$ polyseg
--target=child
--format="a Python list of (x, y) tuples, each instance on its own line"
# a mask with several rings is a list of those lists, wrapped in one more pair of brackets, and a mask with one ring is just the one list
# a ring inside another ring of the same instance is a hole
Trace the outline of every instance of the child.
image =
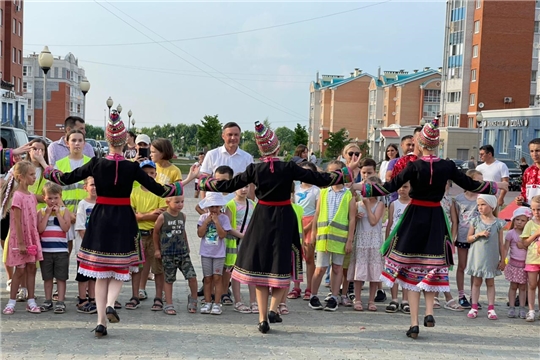
[[(156, 260), (154, 256), (155, 251), (153, 237), (154, 226), (158, 216), (164, 212), (167, 205), (164, 199), (155, 195), (142, 186), (132, 189), (130, 198), (132, 207), (134, 210), (140, 232), (145, 261), (143, 265), (138, 267), (143, 270), (132, 274), (132, 298), (125, 305), (126, 309), (134, 310), (138, 308), (140, 304), (140, 300), (144, 300), (148, 298), (145, 288), (150, 270), (154, 273), (155, 287), (156, 292), (151, 309), (153, 311), (161, 311), (163, 307), (162, 295), (164, 283), (164, 279), (162, 262)], [(151, 160), (145, 160), (140, 163), (141, 169), (152, 178), (156, 178), (156, 164)]]
[(66, 307), (64, 302), (66, 291), (66, 282), (69, 276), (69, 258), (67, 237), (67, 233), (71, 226), (71, 214), (64, 206), (60, 206), (62, 197), (62, 190), (61, 186), (47, 181), (43, 188), (44, 199), (47, 206), (39, 210), (38, 215), (38, 230), (41, 236), (41, 243), (43, 254), (43, 260), (39, 262), (44, 283), (45, 300), (43, 304), (40, 308), (41, 311), (48, 311), (53, 309), (52, 299), (53, 287), (53, 278), (57, 281), (58, 300), (54, 307), (54, 313), (59, 314), (65, 313)]
[[(470, 309), (471, 305), (465, 296), (464, 287), (464, 272), (467, 265), (468, 251), (471, 246), (467, 239), (470, 226), (470, 220), (478, 215), (477, 204), (476, 202), (478, 194), (466, 191), (460, 194), (455, 197), (454, 204), (457, 215), (457, 221), (452, 224), (452, 237), (456, 239), (454, 243), (458, 252), (458, 265), (456, 273), (456, 279), (459, 296), (459, 305), (464, 309)], [(483, 181), (482, 173), (476, 170), (468, 170), (466, 175), (476, 181)], [(472, 279), (471, 286), (472, 288)]]
[[(385, 235), (385, 239), (389, 239), (390, 235), (394, 236), (393, 231), (398, 223), (407, 206), (408, 206), (411, 200), (409, 195), (410, 191), (410, 183), (406, 182), (397, 190), (398, 199), (390, 203), (388, 213), (388, 221)], [(396, 282), (391, 289), (391, 295), (392, 299), (385, 310), (388, 313), (395, 313), (399, 310), (400, 306), (398, 302), (398, 294), (399, 286)], [(402, 287), (402, 294), (401, 311), (406, 314), (410, 314), (410, 306), (408, 302), (408, 291)]]
[[(306, 263), (307, 283), (308, 285), (304, 293), (303, 299), (309, 302), (311, 295), (311, 291), (310, 287), (315, 269), (314, 254), (314, 248), (310, 244), (312, 237), (312, 221), (313, 221), (320, 192), (320, 189), (316, 186), (302, 182), (295, 187), (294, 196), (294, 202), (304, 209), (302, 220), (303, 232), (303, 242), (302, 246), (304, 259)], [(301, 296), (300, 282), (293, 282), (293, 289), (287, 296), (288, 299), (295, 299)], [(317, 170), (314, 164), (310, 162), (305, 162), (300, 166), (315, 172)]]
[(466, 274), (472, 276), (473, 283), (471, 296), (472, 300), (471, 309), (468, 314), (468, 318), (476, 318), (478, 314), (478, 303), (480, 292), (480, 288), (484, 278), (487, 287), (488, 307), (488, 319), (492, 320), (496, 320), (497, 316), (494, 309), (495, 295), (495, 287), (494, 280), (495, 276), (502, 275), (501, 270), (504, 270), (506, 254), (503, 242), (503, 229), (505, 222), (496, 218), (493, 213), (497, 208), (497, 198), (493, 195), (478, 195), (477, 200), (478, 211), (480, 215), (470, 220), (470, 227), (467, 238), (468, 242), (472, 244), (468, 252)]
[[(224, 239), (232, 228), (229, 219), (225, 214), (221, 213), (221, 209), (226, 203), (225, 199), (221, 193), (209, 193), (201, 203), (201, 208), (207, 208), (209, 212), (200, 216), (198, 223), (197, 233), (201, 240), (200, 251), (204, 282), (204, 291), (205, 303), (200, 310), (201, 314), (209, 314), (220, 315), (222, 312), (221, 305), (221, 296), (223, 292), (222, 278), (225, 259), (225, 246)], [(214, 285), (215, 302), (212, 304), (211, 294), (212, 290), (212, 281)]]
[[(97, 196), (94, 178), (90, 176), (84, 180), (84, 190), (88, 193), (88, 197), (80, 201), (77, 210), (77, 217), (75, 225), (75, 231), (78, 233), (74, 243), (74, 252), (77, 254), (81, 245), (88, 223), (91, 213), (95, 205)], [(91, 314), (97, 313), (97, 308), (95, 302), (95, 279), (84, 275), (77, 272), (75, 280), (78, 282), (78, 297), (77, 312)], [(77, 270), (79, 266), (79, 261), (77, 261)]]
[(176, 280), (176, 272), (178, 268), (181, 271), (188, 283), (190, 290), (187, 307), (189, 313), (196, 313), (197, 309), (197, 285), (196, 274), (189, 255), (190, 251), (185, 226), (186, 216), (181, 211), (184, 206), (184, 196), (174, 196), (166, 199), (167, 206), (167, 210), (158, 216), (155, 225), (153, 235), (153, 240), (155, 251), (153, 256), (157, 259), (161, 259), (165, 276), (165, 282), (164, 287), (166, 304), (163, 308), (164, 313), (168, 315), (176, 315), (176, 311), (174, 307), (172, 298), (173, 290), (173, 284)]
[[(236, 262), (237, 253), (243, 238), (244, 233), (247, 228), (255, 207), (255, 202), (247, 198), (249, 190), (249, 186), (240, 189), (235, 192), (235, 198), (231, 200), (227, 203), (225, 213), (230, 220), (232, 229), (225, 240), (226, 252), (224, 274), (230, 275), (233, 267)], [(251, 308), (244, 304), (241, 299), (240, 284), (237, 280), (232, 280), (232, 291), (234, 298), (234, 310), (241, 313), (251, 313), (258, 308), (255, 293), (255, 286), (249, 286), (249, 292)], [(228, 288), (228, 283), (231, 276), (227, 276), (227, 280), (223, 275), (223, 289)], [(226, 294), (222, 296), (222, 302)]]
[(152, 161), (156, 164), (156, 170), (157, 174), (155, 180), (161, 184), (167, 184), (182, 180), (182, 175), (180, 169), (171, 163), (170, 161), (174, 156), (174, 150), (170, 140), (162, 138), (159, 138), (152, 141), (150, 148), (151, 156)]
[[(15, 165), (12, 179), (2, 185), (2, 218), (10, 210), (10, 227), (11, 231), (8, 238), (7, 266), (15, 267), (10, 290), (10, 298), (3, 311), (3, 315), (10, 315), (15, 312), (16, 296), (22, 276), (26, 273), (28, 296), (26, 311), (33, 313), (40, 313), (41, 311), (34, 298), (35, 289), (36, 261), (42, 261), (43, 257), (37, 223), (37, 203), (35, 195), (28, 191), (28, 187), (34, 184), (36, 179), (35, 167), (29, 161), (21, 161)], [(16, 180), (18, 184), (14, 185)], [(23, 271), (26, 267), (26, 272)]]
[[(379, 284), (384, 262), (380, 250), (383, 241), (382, 236), (382, 218), (385, 207), (383, 202), (376, 197), (371, 197), (357, 202), (357, 217), (355, 240), (355, 244), (351, 258), (351, 266), (348, 270), (348, 281), (354, 281), (355, 296), (354, 309), (358, 311), (363, 311), (361, 298), (362, 282), (370, 281), (368, 308), (369, 311), (378, 311), (375, 302), (375, 295)], [(382, 184), (381, 180), (376, 176), (369, 176), (365, 181), (371, 184)]]
[(520, 238), (523, 232), (525, 226), (532, 216), (531, 210), (526, 207), (520, 207), (513, 211), (511, 230), (506, 234), (505, 241), (505, 250), (509, 256), (509, 260), (504, 272), (506, 280), (510, 281), (510, 287), (508, 293), (510, 307), (508, 313), (508, 318), (513, 318), (517, 317), (515, 309), (516, 292), (519, 286), (519, 305), (520, 303), (519, 317), (525, 320), (526, 316), (525, 306), (524, 308), (527, 286), (527, 274), (524, 269), (527, 251), (523, 246)]
[[(320, 284), (328, 266), (332, 264), (331, 288), (332, 294), (324, 308), (327, 311), (336, 311), (338, 307), (338, 297), (343, 275), (343, 263), (346, 253), (352, 252), (355, 225), (356, 209), (355, 198), (350, 190), (340, 184), (321, 190), (314, 218), (318, 220), (312, 222), (312, 237), (311, 246), (315, 246), (317, 254), (316, 261), (316, 268), (313, 276), (311, 289), (312, 293), (309, 304), (310, 308), (317, 310), (324, 309), (317, 295)], [(346, 167), (343, 162), (335, 160), (328, 164), (327, 171), (331, 172)]]
[(528, 280), (528, 302), (529, 310), (526, 317), (527, 322), (535, 322), (535, 312), (534, 308), (536, 291), (540, 280), (540, 247), (539, 243), (540, 229), (540, 195), (536, 195), (531, 198), (530, 204), (533, 216), (533, 217), (526, 225), (521, 235), (522, 242), (523, 246), (527, 248), (527, 253), (524, 270), (527, 272)]

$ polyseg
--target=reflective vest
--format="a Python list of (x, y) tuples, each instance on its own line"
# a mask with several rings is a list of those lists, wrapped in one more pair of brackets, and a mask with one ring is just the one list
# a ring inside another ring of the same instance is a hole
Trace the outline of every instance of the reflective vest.
[(320, 204), (319, 215), (317, 222), (316, 251), (325, 252), (330, 252), (340, 254), (345, 254), (345, 246), (347, 241), (349, 228), (349, 207), (352, 196), (352, 192), (347, 189), (343, 195), (337, 211), (332, 220), (328, 220), (328, 206), (327, 199), (330, 188), (320, 190)]
[[(229, 267), (235, 265), (237, 257), (238, 249), (238, 239), (229, 234), (224, 240), (226, 249), (226, 254), (225, 261), (224, 265)], [(237, 229), (236, 215), (237, 215), (236, 203), (233, 198), (226, 204), (226, 208), (230, 211), (231, 215), (231, 226), (233, 229)], [(252, 200), (248, 199), (247, 200), (249, 203), (249, 213), (253, 213), (254, 208), (256, 204)], [(244, 225), (244, 232), (247, 227), (247, 224)]]
[(294, 203), (292, 205), (294, 211), (297, 218), (298, 228), (299, 232), (300, 242), (302, 245), (303, 241), (303, 227), (302, 218), (304, 213), (304, 209), (299, 205)]
[[(62, 199), (65, 205), (72, 213), (76, 213), (79, 201), (84, 199), (88, 196), (87, 192), (83, 189), (84, 183), (83, 181), (69, 185), (63, 186)], [(76, 169), (71, 169), (71, 166), (69, 156), (67, 156), (57, 161), (56, 164), (57, 169), (65, 173), (72, 171)], [(84, 155), (83, 160), (83, 164), (87, 163), (92, 159), (89, 157)]]
[[(36, 195), (43, 195), (43, 189), (44, 185), (47, 181), (43, 176), (43, 169), (39, 178), (37, 178), (34, 184), (30, 186), (28, 186), (28, 191)], [(44, 203), (38, 203), (37, 207), (37, 211), (41, 209), (46, 208), (47, 205)]]

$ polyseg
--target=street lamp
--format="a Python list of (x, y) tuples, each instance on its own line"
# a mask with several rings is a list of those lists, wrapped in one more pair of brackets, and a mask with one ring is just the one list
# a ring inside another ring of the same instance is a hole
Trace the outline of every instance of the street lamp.
[(46, 45), (38, 57), (38, 63), (44, 74), (43, 100), (43, 127), (42, 136), (45, 141), (46, 138), (46, 116), (47, 94), (47, 74), (53, 64), (54, 58)]
[(128, 119), (129, 117), (128, 122), (128, 131), (129, 129), (129, 128), (131, 120), (132, 113), (131, 108), (128, 112)]
[(135, 129), (135, 124), (136, 122), (134, 118), (131, 120), (132, 128)]
[(116, 109), (119, 115), (120, 115), (122, 111), (122, 106), (120, 104), (116, 107), (118, 108)]
[(91, 86), (89, 82), (86, 77), (85, 78), (84, 76), (79, 85), (80, 87), (80, 89), (83, 94), (83, 119), (86, 115), (86, 95), (89, 90)]
[(481, 112), (478, 112), (476, 115), (477, 131), (477, 133), (479, 148), (478, 148), (479, 150), (482, 145), (481, 143), (480, 130), (482, 126), (483, 116)]
[[(114, 103), (112, 98), (109, 96), (110, 97), (106, 100), (106, 104), (109, 110), (108, 113), (110, 118), (111, 111), (111, 107), (112, 107)], [(105, 131), (107, 127), (107, 119), (105, 119), (104, 130)]]

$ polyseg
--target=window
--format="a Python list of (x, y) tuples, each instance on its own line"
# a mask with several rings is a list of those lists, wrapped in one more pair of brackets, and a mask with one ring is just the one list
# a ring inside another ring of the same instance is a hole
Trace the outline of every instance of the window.
[(530, 97), (529, 105), (532, 106), (536, 105), (535, 104), (535, 99), (537, 97), (533, 94), (531, 94)]
[(461, 92), (450, 92), (449, 94), (448, 92), (448, 97), (447, 101), (450, 102), (460, 102), (461, 98)]
[(423, 117), (434, 118), (438, 113), (440, 109), (440, 105), (438, 104), (424, 104), (423, 109)]
[(23, 82), (23, 92), (27, 92), (27, 88), (28, 84), (27, 82)]
[(539, 49), (535, 46), (534, 48), (533, 46), (533, 58), (537, 59), (539, 56), (538, 57), (539, 53)]
[(15, 47), (13, 47), (12, 52), (12, 62), (15, 63), (16, 63), (16, 59), (17, 51)]
[(32, 83), (23, 82), (23, 92), (31, 93), (33, 92)]
[(537, 33), (539, 32), (539, 29), (540, 21), (535, 21), (534, 24), (534, 32)]
[(58, 67), (54, 67), (54, 78), (59, 78), (58, 73), (59, 75), (59, 71)]
[(473, 45), (473, 57), (476, 58), (478, 57), (478, 45)]
[(22, 51), (20, 50), (18, 50), (18, 63), (21, 64), (22, 60)]
[(424, 90), (424, 100), (425, 102), (429, 102), (440, 103), (440, 90)]
[(479, 0), (476, 0), (476, 9), (480, 9), (481, 7), (481, 2), (483, 1)]
[(531, 75), (531, 82), (536, 82), (537, 80), (537, 70), (532, 70)]
[(81, 113), (81, 105), (79, 104), (77, 104), (77, 113)]
[(521, 146), (523, 141), (522, 129), (514, 129), (513, 132), (513, 138), (514, 146)]
[(28, 99), (28, 109), (32, 109), (32, 99)]
[(0, 9), (0, 26), (3, 26), (3, 9)]
[(32, 126), (33, 125), (32, 120), (32, 116), (30, 115), (28, 115), (28, 119), (27, 122), (28, 120), (27, 124), (28, 126)]
[(476, 127), (474, 125), (474, 119), (473, 117), (469, 117), (468, 120), (468, 128), (472, 128)]
[(12, 30), (13, 34), (16, 34), (17, 27), (17, 23), (16, 19), (13, 19), (12, 26)]
[[(486, 137), (483, 142), (483, 144), (495, 144), (495, 130), (486, 130)], [(487, 143), (486, 141), (487, 139)]]
[(470, 106), (474, 106), (475, 104), (475, 94), (473, 93), (471, 94), (470, 95)]
[(509, 141), (508, 136), (508, 130), (499, 130), (498, 141), (499, 139), (499, 153), (502, 154), (508, 154)]
[(22, 36), (22, 24), (20, 21), (18, 24), (18, 35), (21, 36)]
[(460, 115), (458, 114), (450, 114), (452, 115), (448, 115), (448, 126), (451, 127), (459, 127), (459, 123)]
[(540, 138), (540, 130), (536, 129), (534, 132), (535, 136), (534, 134), (534, 138)]
[(471, 82), (475, 82), (476, 80), (476, 76), (477, 72), (476, 69), (472, 69), (471, 72)]
[(28, 76), (28, 66), (24, 65), (26, 66), (23, 66), (23, 76)]
[(480, 31), (480, 21), (478, 20), (474, 22), (474, 33), (479, 33)]

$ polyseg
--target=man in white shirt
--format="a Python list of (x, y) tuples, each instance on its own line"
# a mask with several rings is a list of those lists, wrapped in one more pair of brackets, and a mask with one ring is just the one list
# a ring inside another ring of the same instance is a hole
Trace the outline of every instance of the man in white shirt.
[[(48, 154), (49, 165), (54, 166), (57, 161), (69, 155), (70, 152), (64, 136), (57, 141), (53, 142), (49, 145), (47, 150)], [(82, 132), (85, 136), (85, 122), (82, 118), (75, 116), (70, 116), (66, 118), (64, 123), (65, 135), (67, 135), (70, 131), (74, 130), (78, 130)], [(95, 155), (94, 151), (92, 147), (89, 143), (85, 142), (83, 150), (83, 154), (89, 157), (94, 157)]]
[[(482, 173), (484, 181), (509, 182), (509, 170), (506, 164), (494, 158), (494, 150), (493, 146), (489, 145), (485, 145), (479, 148), (479, 158), (483, 163), (475, 168)], [(498, 206), (504, 206), (504, 198), (507, 192), (508, 191), (500, 189), (498, 199)]]
[[(245, 171), (247, 166), (253, 163), (253, 157), (248, 153), (239, 148), (239, 144), (241, 133), (240, 126), (234, 122), (229, 122), (223, 126), (222, 134), (222, 138), (224, 141), (224, 145), (212, 150), (208, 151), (205, 156), (200, 171), (201, 174), (212, 175), (217, 167), (224, 165), (231, 167), (234, 171), (234, 175)], [(248, 197), (254, 200), (254, 187), (251, 183)], [(201, 198), (204, 198), (205, 192), (201, 192)]]

